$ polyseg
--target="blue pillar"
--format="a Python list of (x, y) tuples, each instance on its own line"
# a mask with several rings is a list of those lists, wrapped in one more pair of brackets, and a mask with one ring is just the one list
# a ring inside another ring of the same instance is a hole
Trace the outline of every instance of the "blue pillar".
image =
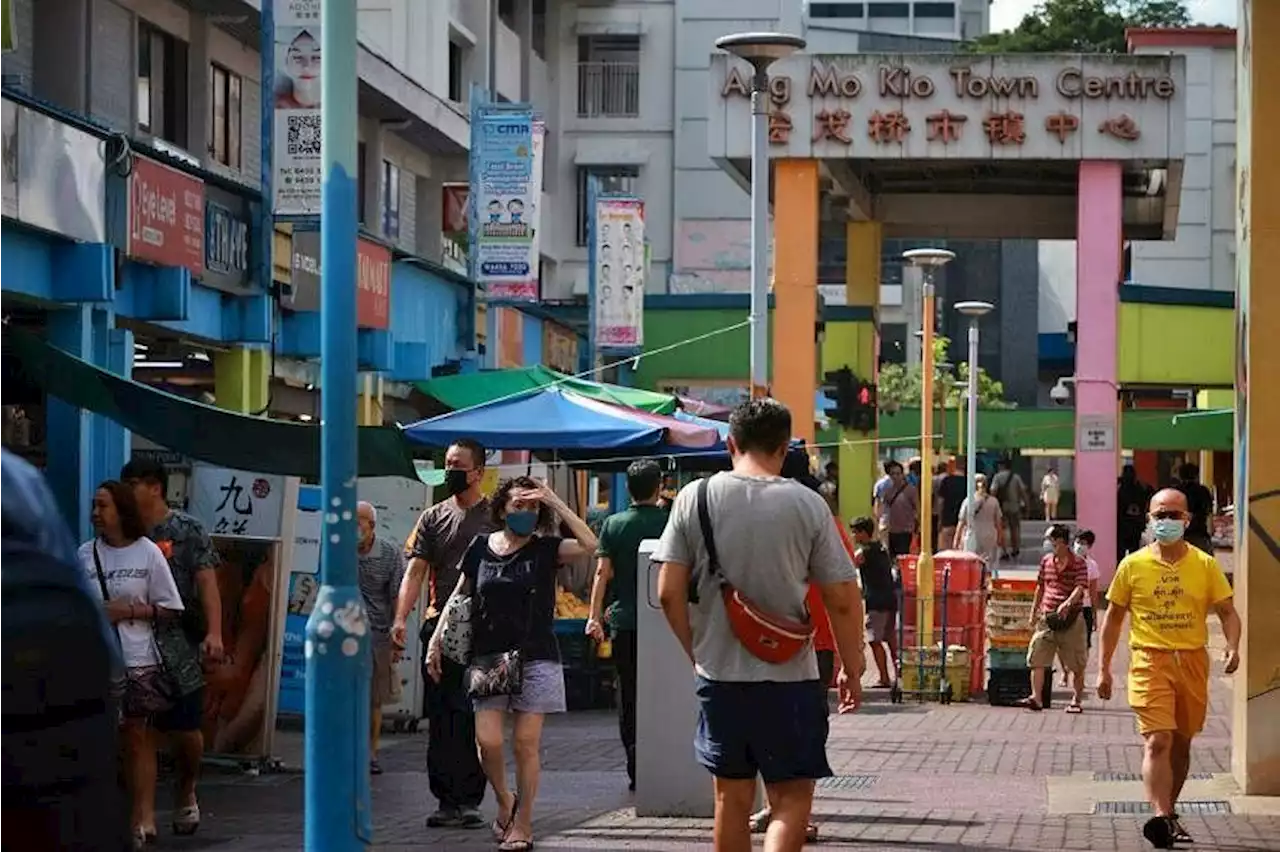
[(322, 0), (322, 194), (321, 249), (324, 260), (321, 280), (322, 428), (321, 481), (324, 517), (321, 566), (322, 585), (306, 630), (305, 850), (309, 852), (347, 852), (364, 849), (372, 840), (369, 781), (369, 741), (371, 666), (367, 616), (357, 584), (356, 548), (357, 468), (356, 442), (357, 352), (356, 308), (357, 174), (357, 12), (352, 0)]

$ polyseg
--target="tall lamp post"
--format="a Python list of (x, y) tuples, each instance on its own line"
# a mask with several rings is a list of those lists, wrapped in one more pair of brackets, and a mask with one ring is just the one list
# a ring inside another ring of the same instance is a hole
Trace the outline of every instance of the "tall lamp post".
[(357, 583), (356, 522), (357, 431), (356, 422), (357, 333), (356, 328), (357, 250), (357, 6), (350, 0), (324, 0), (321, 6), (322, 72), (322, 185), (321, 378), (321, 480), (324, 508), (320, 590), (306, 628), (306, 793), (304, 848), (309, 852), (353, 852), (365, 849), (372, 839), (368, 767), (371, 663), (367, 616)]
[(774, 62), (806, 47), (806, 41), (800, 37), (783, 33), (749, 32), (727, 35), (716, 40), (716, 47), (749, 62), (754, 70), (751, 86), (752, 133), (751, 146), (751, 228), (750, 375), (752, 398), (764, 397), (768, 394), (769, 188), (768, 119), (768, 68)]
[(960, 314), (969, 318), (968, 341), (968, 364), (967, 387), (968, 418), (967, 426), (969, 445), (965, 453), (968, 503), (965, 549), (971, 552), (977, 551), (973, 529), (975, 510), (976, 473), (977, 469), (976, 458), (977, 444), (976, 435), (978, 396), (978, 374), (979, 320), (994, 309), (994, 304), (981, 301), (961, 301), (954, 306)]
[[(922, 602), (932, 595), (934, 587), (932, 540), (933, 443), (934, 361), (933, 345), (936, 310), (935, 276), (938, 269), (954, 259), (955, 254), (949, 250), (932, 248), (906, 250), (902, 255), (906, 261), (920, 268), (923, 274), (921, 422), (921, 470), (919, 500), (921, 548), (917, 566), (917, 585)], [(928, 647), (933, 644), (933, 604), (925, 604), (917, 620), (920, 626), (919, 639), (921, 646)]]

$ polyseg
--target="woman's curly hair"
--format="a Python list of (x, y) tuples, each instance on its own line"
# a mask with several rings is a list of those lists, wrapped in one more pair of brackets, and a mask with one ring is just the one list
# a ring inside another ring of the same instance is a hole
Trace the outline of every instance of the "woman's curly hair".
[[(499, 527), (505, 526), (505, 520), (507, 512), (507, 505), (513, 490), (537, 489), (542, 487), (542, 484), (527, 476), (517, 476), (501, 481), (490, 500), (490, 514), (492, 522)], [(538, 511), (538, 516), (535, 528), (539, 530), (550, 528), (555, 521), (554, 512), (544, 503), (540, 503)]]

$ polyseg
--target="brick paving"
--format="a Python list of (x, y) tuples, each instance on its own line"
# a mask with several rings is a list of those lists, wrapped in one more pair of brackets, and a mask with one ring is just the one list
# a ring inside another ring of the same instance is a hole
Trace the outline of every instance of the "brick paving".
[[(860, 776), (820, 786), (814, 808), (824, 848), (863, 850), (1136, 850), (1148, 848), (1139, 835), (1141, 815), (1093, 815), (1093, 802), (1140, 802), (1140, 786), (1130, 780), (1140, 772), (1142, 751), (1123, 698), (1108, 705), (1087, 697), (1085, 714), (1071, 717), (1061, 711), (1067, 696), (1059, 689), (1053, 709), (1039, 714), (976, 703), (891, 705), (884, 691), (868, 690), (866, 706), (856, 715), (833, 717), (828, 752), (837, 776)], [(709, 848), (710, 821), (693, 819), (640, 819), (631, 810), (614, 717), (605, 711), (549, 717), (544, 737), (543, 772), (535, 829), (539, 849), (661, 852)], [(162, 836), (160, 849), (283, 850), (301, 848), (304, 779), (297, 772), (253, 777), (211, 773), (201, 794), (206, 826), (191, 840)], [(427, 830), (423, 819), (432, 805), (425, 772), (425, 734), (388, 736), (382, 754), (383, 775), (373, 781), (374, 849), (386, 852), (432, 849), (468, 852), (495, 848), (486, 831)], [(1194, 748), (1192, 771), (1212, 779), (1190, 782), (1185, 798), (1230, 798), (1230, 679), (1214, 676), (1210, 720)], [(1235, 814), (1185, 816), (1184, 823), (1197, 841), (1193, 849), (1223, 852), (1280, 851), (1280, 818)], [(287, 756), (300, 753), (298, 733), (280, 732), (277, 752)], [(1110, 780), (1094, 781), (1094, 773), (1110, 773)]]

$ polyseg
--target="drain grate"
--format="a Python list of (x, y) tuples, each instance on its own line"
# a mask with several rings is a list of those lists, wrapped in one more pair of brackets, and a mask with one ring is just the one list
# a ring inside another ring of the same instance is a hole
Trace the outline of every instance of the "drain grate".
[[(1117, 772), (1095, 772), (1092, 779), (1096, 782), (1132, 782), (1141, 781), (1142, 777), (1139, 773)], [(1212, 773), (1201, 772), (1188, 774), (1188, 780), (1212, 780), (1214, 776)]]
[(817, 785), (818, 789), (841, 790), (863, 790), (868, 788), (878, 780), (878, 776), (870, 775), (836, 775), (818, 780)]
[[(1092, 812), (1096, 815), (1144, 815), (1152, 812), (1151, 804), (1143, 801), (1103, 801), (1096, 803)], [(1201, 800), (1199, 801), (1179, 801), (1177, 808), (1181, 815), (1201, 815), (1232, 814), (1230, 803), (1224, 800)]]

